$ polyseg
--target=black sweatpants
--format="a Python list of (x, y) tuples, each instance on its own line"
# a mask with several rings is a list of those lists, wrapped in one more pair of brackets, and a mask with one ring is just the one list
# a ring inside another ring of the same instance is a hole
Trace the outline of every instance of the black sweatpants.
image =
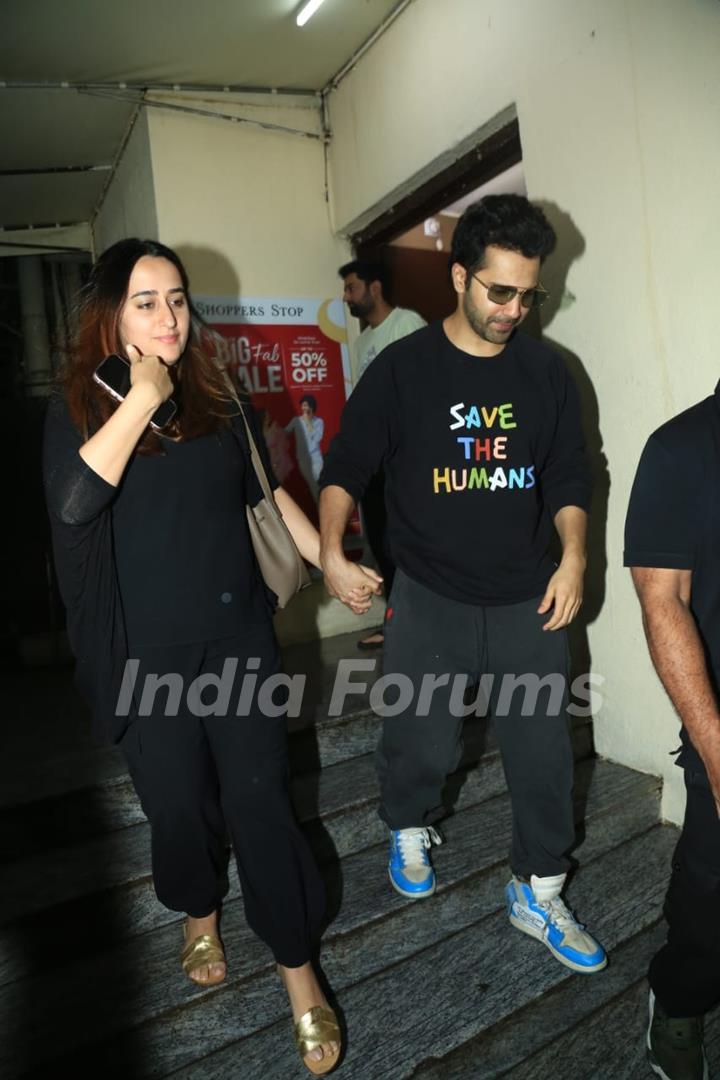
[(683, 829), (672, 860), (672, 874), (665, 904), (665, 916), (668, 923), (667, 942), (652, 959), (649, 971), (649, 981), (658, 1001), (670, 1017), (700, 1016), (720, 1002), (720, 820), (706, 774), (688, 767), (685, 771), (687, 799)]
[[(384, 675), (408, 676), (415, 690), (412, 704), (398, 715), (385, 718), (376, 757), (381, 789), (380, 815), (391, 829), (423, 826), (443, 816), (442, 793), (448, 775), (456, 769), (462, 754), (462, 717), (453, 698), (454, 676), (465, 676), (468, 687), (485, 676), (487, 704), (493, 719), (512, 802), (513, 816), (511, 867), (518, 876), (552, 876), (568, 870), (567, 854), (575, 839), (572, 799), (573, 762), (567, 714), (569, 655), (565, 631), (542, 631), (550, 615), (537, 615), (538, 599), (502, 606), (477, 606), (453, 601), (432, 592), (397, 570), (385, 622)], [(440, 677), (430, 699), (429, 678)], [(420, 709), (422, 680), (426, 680), (424, 707)]]
[[(143, 712), (141, 690), (146, 675), (180, 675), (184, 689), (178, 715), (164, 716), (171, 694), (161, 689), (155, 695), (150, 714), (133, 719), (121, 743), (135, 787), (151, 826), (153, 880), (158, 899), (168, 908), (199, 918), (211, 913), (220, 905), (225, 835), (231, 833), (248, 926), (270, 947), (277, 962), (287, 967), (300, 966), (311, 958), (324, 911), (324, 889), (309, 848), (294, 819), (288, 793), (286, 716), (263, 716), (258, 705), (257, 687), (279, 671), (279, 656), (271, 624), (245, 637), (187, 645), (135, 647), (130, 656), (140, 661), (135, 695)], [(198, 676), (221, 675), (227, 658), (239, 660), (227, 703), (221, 700), (217, 688), (206, 686), (200, 697), (206, 709), (188, 704), (187, 689)], [(256, 692), (249, 696), (249, 715), (235, 715), (245, 675), (257, 677)], [(209, 710), (217, 698), (221, 715), (195, 715)], [(278, 689), (273, 699), (280, 704), (286, 691)], [(247, 663), (249, 657), (260, 658), (258, 663)]]

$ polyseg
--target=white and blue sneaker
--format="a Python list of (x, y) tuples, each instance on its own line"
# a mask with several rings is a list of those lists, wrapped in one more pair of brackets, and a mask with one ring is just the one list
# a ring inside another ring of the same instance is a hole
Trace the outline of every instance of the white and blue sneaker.
[(429, 860), (428, 851), (431, 846), (442, 843), (442, 839), (436, 830), (431, 827), (415, 827), (391, 831), (389, 864), (388, 869), (390, 880), (395, 890), (406, 898), (417, 899), (430, 896), (435, 892), (436, 884), (434, 872)]
[(541, 878), (532, 874), (530, 884), (513, 876), (506, 888), (506, 894), (509, 919), (513, 926), (544, 943), (557, 960), (574, 971), (585, 973), (593, 973), (604, 968), (608, 961), (604, 950), (575, 918), (560, 897), (566, 874), (554, 876)]

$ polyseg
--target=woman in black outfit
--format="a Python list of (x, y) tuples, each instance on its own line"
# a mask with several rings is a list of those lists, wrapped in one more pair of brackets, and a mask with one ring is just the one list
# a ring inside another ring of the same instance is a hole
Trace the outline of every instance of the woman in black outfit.
[[(327, 1073), (338, 1061), (341, 1035), (310, 963), (325, 907), (322, 884), (309, 849), (294, 820), (288, 796), (285, 716), (263, 715), (261, 684), (280, 670), (270, 599), (254, 558), (246, 521), (246, 505), (260, 501), (242, 418), (219, 366), (200, 348), (185, 270), (175, 252), (152, 241), (124, 240), (107, 250), (95, 265), (81, 299), (78, 333), (47, 418), (44, 468), (58, 576), (68, 615), (68, 632), (77, 660), (77, 681), (92, 705), (97, 729), (120, 745), (151, 828), (153, 875), (157, 896), (167, 908), (187, 913), (182, 964), (190, 978), (207, 987), (223, 980), (227, 971), (217, 923), (226, 830), (231, 835), (248, 924), (272, 950), (290, 999), (300, 1052), (311, 1073)], [(294, 502), (275, 482), (251, 407), (244, 406), (284, 518), (303, 557), (319, 566), (318, 534)], [(131, 388), (120, 404), (91, 378), (100, 361), (112, 352), (129, 359)], [(159, 433), (149, 425), (157, 408), (171, 396), (178, 406), (175, 419)], [(366, 610), (368, 597), (347, 597), (356, 611)]]

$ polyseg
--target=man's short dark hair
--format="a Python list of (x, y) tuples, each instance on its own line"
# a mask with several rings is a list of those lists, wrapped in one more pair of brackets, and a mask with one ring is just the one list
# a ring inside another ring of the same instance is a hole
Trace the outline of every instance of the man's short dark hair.
[(358, 259), (349, 262), (340, 267), (338, 271), (339, 276), (344, 279), (354, 272), (357, 277), (367, 285), (375, 281), (380, 281), (382, 297), (385, 301), (389, 302), (391, 279), (388, 267), (380, 261)]
[(526, 258), (539, 257), (541, 262), (553, 251), (556, 243), (555, 232), (542, 211), (523, 196), (512, 194), (487, 196), (467, 208), (459, 220), (454, 233), (451, 247), (450, 264), (458, 263), (463, 266), (468, 274), (473, 274), (484, 266), (485, 250), (488, 246), (495, 246), (522, 254)]

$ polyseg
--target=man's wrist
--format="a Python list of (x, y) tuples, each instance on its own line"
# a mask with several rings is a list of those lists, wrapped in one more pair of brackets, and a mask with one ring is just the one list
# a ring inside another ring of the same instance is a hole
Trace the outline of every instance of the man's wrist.
[(701, 739), (691, 737), (704, 764), (709, 778), (714, 779), (720, 782), (720, 735), (720, 714), (712, 720), (708, 720), (704, 726), (705, 728), (709, 726), (711, 730), (705, 730), (705, 736)]
[(344, 564), (347, 560), (342, 547), (342, 544), (336, 541), (321, 542), (320, 551), (320, 562), (321, 566), (324, 571), (328, 568)]
[(571, 546), (563, 550), (561, 562), (566, 563), (570, 563), (574, 562), (580, 564), (584, 569), (587, 564), (587, 558), (585, 549), (580, 547)]

